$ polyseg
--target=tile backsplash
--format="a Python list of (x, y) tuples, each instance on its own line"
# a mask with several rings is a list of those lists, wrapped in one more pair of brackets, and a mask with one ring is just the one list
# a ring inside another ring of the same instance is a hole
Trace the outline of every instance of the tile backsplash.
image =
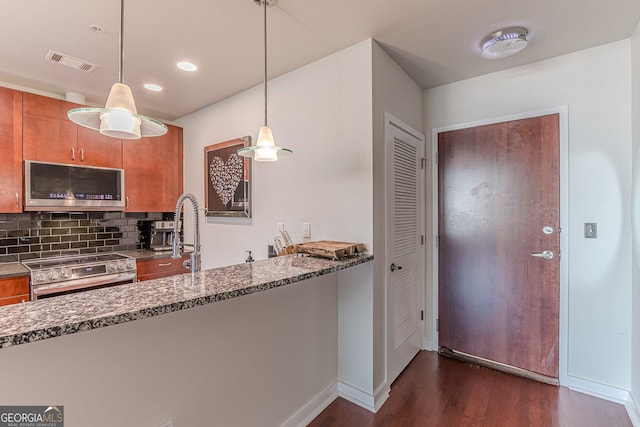
[(137, 224), (140, 220), (163, 219), (163, 213), (86, 212), (68, 213), (46, 212), (32, 212), (20, 214), (0, 214), (0, 262), (12, 262), (52, 256), (141, 249), (140, 237)]

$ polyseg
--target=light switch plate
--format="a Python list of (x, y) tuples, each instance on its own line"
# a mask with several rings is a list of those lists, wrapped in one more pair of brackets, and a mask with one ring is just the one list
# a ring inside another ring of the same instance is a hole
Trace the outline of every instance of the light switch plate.
[(303, 225), (303, 238), (309, 238), (311, 237), (310, 232), (310, 223), (305, 222), (305, 223), (301, 224)]
[(597, 223), (584, 223), (584, 237), (587, 238), (596, 239), (597, 237)]

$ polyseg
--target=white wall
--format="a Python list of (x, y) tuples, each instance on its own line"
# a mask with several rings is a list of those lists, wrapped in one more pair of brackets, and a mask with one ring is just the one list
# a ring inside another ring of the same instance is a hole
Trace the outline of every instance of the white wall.
[[(370, 41), (366, 41), (270, 81), (268, 85), (269, 123), (273, 130), (276, 144), (293, 150), (293, 155), (273, 163), (253, 163), (253, 218), (249, 220), (208, 220), (201, 228), (203, 269), (242, 262), (246, 257), (245, 250), (252, 250), (256, 259), (267, 258), (267, 245), (272, 244), (277, 232), (276, 223), (282, 222), (295, 242), (302, 242), (302, 222), (311, 223), (311, 241), (324, 239), (362, 242), (373, 248), (371, 124), (371, 77)], [(264, 117), (263, 85), (260, 85), (183, 118), (177, 123), (184, 127), (185, 191), (194, 193), (204, 205), (204, 146), (247, 135), (255, 139)], [(187, 243), (191, 238), (191, 212), (187, 211), (185, 233)]]
[(374, 218), (373, 237), (375, 245), (374, 278), (374, 363), (374, 391), (386, 384), (386, 349), (385, 336), (386, 320), (384, 314), (386, 310), (385, 303), (384, 280), (387, 263), (385, 257), (385, 228), (386, 224), (385, 197), (385, 111), (419, 131), (423, 132), (422, 91), (415, 81), (386, 53), (378, 43), (374, 42), (372, 46), (373, 74), (373, 156), (374, 160), (373, 173), (374, 192), (373, 197)]
[(0, 401), (4, 405), (64, 405), (67, 426), (113, 427), (160, 427), (172, 418), (174, 427), (215, 426), (265, 426), (298, 425), (304, 418), (298, 411), (304, 408), (312, 410), (323, 400), (335, 398), (337, 375), (337, 279), (341, 272), (230, 300), (151, 318), (2, 349), (0, 353)]
[[(569, 273), (568, 374), (572, 377), (625, 390), (629, 390), (631, 373), (631, 227), (630, 214), (631, 170), (631, 109), (630, 42), (626, 40), (428, 90), (424, 94), (425, 129), (429, 132), (433, 128), (565, 105), (569, 108), (569, 229), (569, 247), (562, 255), (569, 258)], [(599, 236), (598, 240), (584, 240), (583, 235), (583, 222), (598, 222)]]
[(638, 425), (640, 425), (640, 387), (640, 156), (638, 151), (640, 147), (640, 22), (631, 39), (632, 77), (632, 132), (633, 138), (632, 151), (635, 161), (634, 176), (633, 207), (632, 212), (634, 224), (634, 253), (636, 262), (632, 263), (633, 267), (632, 313), (633, 313), (632, 330), (631, 390), (631, 394)]
[[(302, 222), (311, 223), (311, 240), (333, 240), (363, 242), (373, 252), (373, 228), (372, 82), (371, 39), (269, 81), (269, 121), (277, 144), (293, 149), (293, 155), (271, 164), (253, 163), (253, 218), (249, 220), (208, 220), (201, 228), (203, 268), (242, 262), (245, 258), (244, 250), (252, 250), (256, 259), (267, 257), (267, 245), (272, 243), (277, 231), (275, 224), (282, 221), (296, 243), (302, 241)], [(207, 145), (250, 134), (254, 139), (263, 119), (263, 86), (260, 85), (181, 119), (178, 124), (184, 127), (185, 191), (192, 192), (204, 203), (203, 149)], [(368, 263), (344, 274), (339, 282), (339, 316), (340, 328), (338, 356), (340, 361), (339, 380), (359, 393), (372, 396), (373, 331), (372, 327), (373, 263)], [(190, 240), (191, 211), (187, 211), (185, 235)]]

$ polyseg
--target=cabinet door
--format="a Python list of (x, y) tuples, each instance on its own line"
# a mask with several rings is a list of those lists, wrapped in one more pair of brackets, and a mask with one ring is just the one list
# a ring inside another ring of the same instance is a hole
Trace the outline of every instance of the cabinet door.
[(164, 136), (137, 140), (123, 140), (123, 164), (125, 171), (126, 212), (171, 212), (175, 210), (175, 205), (183, 190), (183, 128), (168, 125), (168, 132)]
[(23, 93), (23, 159), (61, 163), (74, 163), (77, 156), (77, 125), (70, 121), (67, 116), (67, 111), (77, 105), (60, 100), (28, 93)]
[(71, 109), (82, 106), (61, 100), (28, 93), (24, 93), (24, 112), (23, 117), (24, 132), (23, 141), (24, 159), (58, 163), (77, 164), (91, 166), (122, 168), (122, 140), (107, 137), (94, 130), (79, 126), (68, 119), (67, 112)]
[(22, 303), (30, 301), (30, 295), (28, 294), (22, 294), (24, 295), (19, 295), (11, 297), (1, 298), (0, 299), (0, 306)]
[(5, 305), (29, 301), (30, 298), (29, 293), (29, 276), (21, 276), (12, 278), (0, 279), (0, 306)]
[(122, 168), (122, 140), (105, 136), (96, 131), (78, 125), (77, 130), (77, 160), (78, 164), (89, 166), (95, 166), (115, 168)]
[(0, 87), (0, 184), (0, 212), (6, 213), (21, 212), (22, 208), (22, 92)]
[(187, 273), (191, 270), (183, 266), (183, 262), (189, 259), (189, 255), (182, 255), (182, 258), (174, 259), (169, 257), (147, 260), (137, 261), (137, 277), (138, 281), (143, 281)]

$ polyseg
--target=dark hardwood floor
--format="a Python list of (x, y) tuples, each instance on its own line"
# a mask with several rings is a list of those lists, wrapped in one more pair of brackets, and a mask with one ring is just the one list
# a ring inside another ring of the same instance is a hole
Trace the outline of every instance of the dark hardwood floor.
[(341, 398), (335, 401), (310, 423), (311, 427), (334, 427), (338, 426), (359, 427), (385, 426), (420, 427), (502, 426), (507, 427), (543, 426), (582, 427), (633, 427), (624, 406), (570, 390), (565, 387), (556, 387), (440, 356), (435, 352), (421, 351), (392, 385), (389, 398), (376, 414), (370, 412)]

